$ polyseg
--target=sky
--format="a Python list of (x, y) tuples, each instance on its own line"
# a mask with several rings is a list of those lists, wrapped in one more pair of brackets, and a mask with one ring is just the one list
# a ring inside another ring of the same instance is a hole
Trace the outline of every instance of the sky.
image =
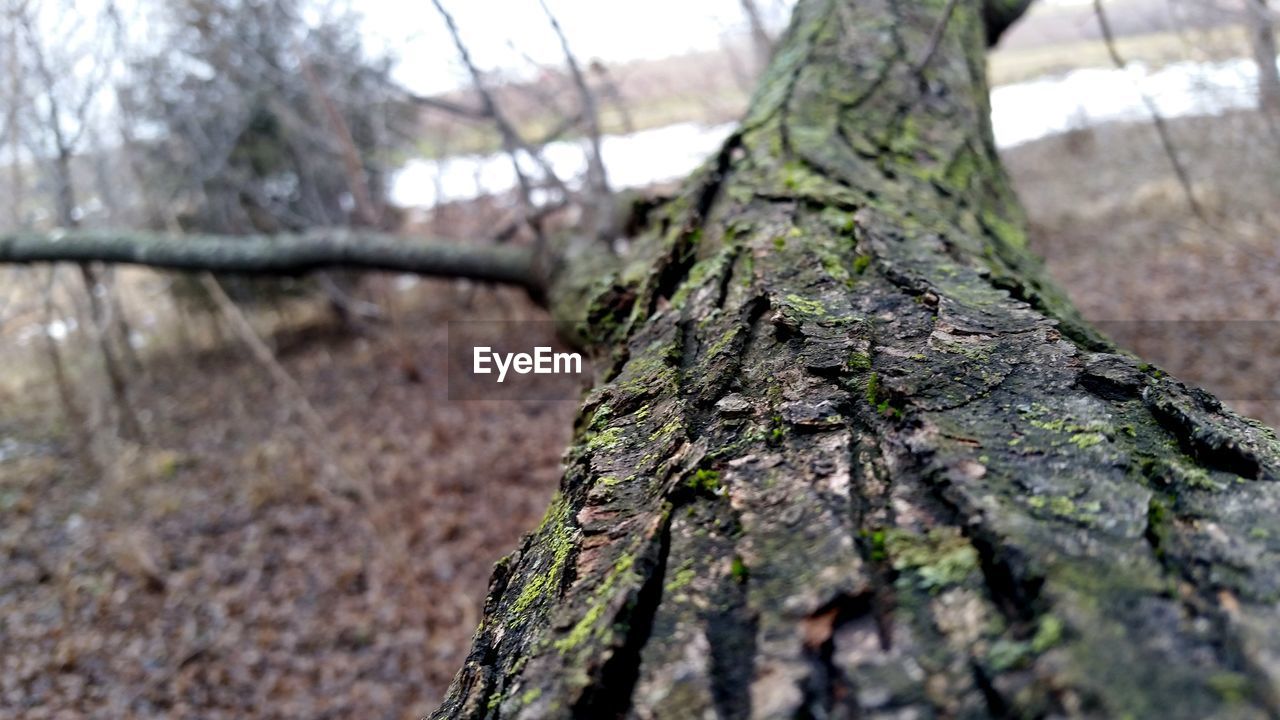
[[(546, 0), (560, 22), (576, 55), (585, 60), (597, 59), (610, 63), (675, 56), (692, 51), (716, 49), (726, 36), (746, 37), (747, 27), (740, 0)], [(351, 0), (363, 19), (364, 31), (371, 48), (390, 50), (401, 59), (395, 78), (417, 93), (431, 94), (467, 84), (445, 27), (429, 0)], [(537, 0), (442, 0), (453, 17), (478, 64), (485, 69), (529, 70), (526, 56), (544, 65), (562, 64), (562, 53)], [(773, 29), (784, 28), (795, 0), (755, 0)], [(1079, 5), (1093, 0), (1038, 0), (1043, 5)]]
[[(581, 59), (614, 63), (637, 59), (666, 57), (719, 46), (724, 36), (745, 34), (746, 24), (739, 0), (546, 0), (562, 26), (574, 52)], [(364, 31), (372, 48), (391, 49), (401, 60), (395, 76), (417, 93), (433, 93), (466, 84), (453, 45), (440, 18), (429, 0), (361, 0), (356, 6), (363, 17)], [(523, 54), (544, 65), (563, 65), (563, 54), (537, 0), (444, 0), (478, 65), (487, 70), (529, 68)], [(758, 6), (779, 26), (784, 24), (793, 0), (757, 0)]]
[[(619, 63), (631, 60), (660, 58), (719, 47), (726, 37), (746, 37), (747, 27), (740, 0), (545, 0), (562, 25), (573, 50), (580, 59)], [(316, 7), (355, 10), (369, 49), (399, 58), (395, 78), (416, 93), (433, 94), (468, 84), (446, 29), (430, 0), (315, 0)], [(537, 0), (442, 0), (456, 22), (474, 58), (482, 69), (515, 73), (531, 71), (530, 59), (539, 64), (557, 66), (563, 63), (562, 51)], [(49, 0), (38, 4), (44, 29), (59, 35), (69, 26), (89, 35), (105, 0)], [(155, 10), (153, 0), (114, 0), (124, 17), (135, 42), (144, 40), (150, 33), (149, 15)], [(755, 0), (770, 27), (776, 32), (785, 26), (795, 0)], [(1043, 5), (1071, 5), (1092, 0), (1038, 0)]]

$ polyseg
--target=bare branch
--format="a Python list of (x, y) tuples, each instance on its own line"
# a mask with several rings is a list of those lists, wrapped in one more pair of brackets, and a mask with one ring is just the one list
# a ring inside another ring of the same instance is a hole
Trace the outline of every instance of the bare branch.
[[(1144, 91), (1140, 91), (1141, 98), (1149, 114), (1163, 149), (1173, 169), (1189, 207), (1195, 216), (1206, 225), (1213, 226), (1195, 195), (1189, 173), (1179, 157), (1164, 118), (1152, 98)], [(1094, 0), (1094, 9), (1108, 53), (1117, 69), (1124, 70), (1128, 63), (1119, 53), (1111, 26), (1101, 0)]]
[(594, 215), (595, 233), (602, 238), (614, 225), (612, 207), (612, 193), (609, 186), (601, 148), (601, 136), (598, 106), (594, 93), (590, 88), (564, 33), (557, 19), (550, 9), (545, 0), (538, 0), (561, 46), (570, 74), (580, 98), (582, 110), (581, 116), (584, 122), (590, 144), (590, 151), (587, 158), (587, 180), (590, 196), (590, 204)]
[(473, 108), (437, 97), (430, 97), (412, 93), (408, 93), (406, 97), (412, 103), (428, 108), (471, 120), (484, 120), (489, 119), (489, 115), (482, 109)]
[(766, 28), (759, 8), (754, 0), (740, 0), (740, 4), (749, 24), (752, 40), (753, 50), (756, 56), (756, 70), (761, 71), (766, 68), (772, 57), (774, 48), (773, 41)]
[(439, 0), (431, 0), (434, 6), (444, 21), (462, 61), (472, 80), (473, 86), (480, 98), (485, 115), (492, 120), (502, 139), (504, 150), (510, 157), (521, 191), (523, 202), (532, 209), (534, 204), (532, 200), (533, 188), (529, 179), (520, 166), (517, 154), (522, 151), (529, 155), (539, 166), (549, 183), (556, 187), (565, 198), (570, 194), (563, 182), (554, 172), (550, 165), (537, 150), (529, 147), (520, 136), (512, 123), (501, 111), (493, 95), (484, 83), (482, 74), (475, 64), (454, 20)]
[(536, 290), (541, 286), (535, 270), (534, 253), (527, 248), (484, 246), (423, 241), (374, 233), (358, 233), (335, 230), (302, 235), (248, 236), (173, 235), (123, 232), (119, 233), (81, 231), (57, 234), (23, 233), (0, 235), (0, 263), (101, 262), (139, 265), (187, 271), (206, 271), (264, 275), (298, 275), (326, 268), (346, 268), (414, 273), (429, 276), (462, 278), (517, 285)]

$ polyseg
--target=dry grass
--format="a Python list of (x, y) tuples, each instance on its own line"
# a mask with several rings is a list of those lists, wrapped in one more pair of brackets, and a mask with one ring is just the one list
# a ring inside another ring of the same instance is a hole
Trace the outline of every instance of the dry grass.
[[(1215, 61), (1238, 57), (1247, 53), (1247, 42), (1243, 30), (1238, 27), (1224, 27), (1192, 32), (1159, 32), (1117, 38), (1116, 49), (1127, 62), (1140, 63), (1152, 69), (1182, 61)], [(1112, 68), (1113, 62), (1104, 43), (1094, 38), (1047, 45), (1017, 45), (998, 49), (989, 55), (989, 77), (992, 85), (1017, 83), (1088, 67)]]

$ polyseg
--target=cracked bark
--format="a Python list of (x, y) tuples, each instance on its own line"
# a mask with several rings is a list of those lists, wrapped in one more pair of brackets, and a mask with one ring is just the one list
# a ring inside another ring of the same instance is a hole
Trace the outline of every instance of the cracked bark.
[[(1234, 415), (1211, 397), (1117, 352), (1081, 320), (1026, 251), (1021, 212), (993, 150), (983, 54), (989, 36), (981, 3), (961, 0), (938, 37), (945, 2), (803, 0), (740, 129), (679, 197), (652, 213), (653, 223), (620, 266), (565, 271), (547, 294), (552, 306), (607, 370), (584, 404), (559, 493), (544, 522), (497, 568), (473, 649), (435, 717), (840, 718), (1036, 716), (1197, 718), (1276, 716), (1280, 683), (1280, 571), (1280, 444), (1272, 432)], [(939, 45), (925, 68), (915, 64), (937, 35)]]

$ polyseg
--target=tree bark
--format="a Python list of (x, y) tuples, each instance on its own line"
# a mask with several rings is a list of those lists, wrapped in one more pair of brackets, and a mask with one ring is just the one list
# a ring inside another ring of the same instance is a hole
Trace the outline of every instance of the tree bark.
[(1273, 28), (1274, 24), (1272, 11), (1267, 0), (1246, 0), (1247, 27), (1250, 46), (1259, 74), (1259, 108), (1274, 122), (1280, 119), (1280, 72), (1277, 68), (1277, 47)]
[(299, 275), (328, 268), (343, 268), (394, 271), (432, 276), (454, 277), (513, 284), (535, 289), (542, 285), (532, 253), (526, 249), (424, 241), (369, 232), (332, 230), (299, 235), (249, 236), (168, 235), (138, 232), (62, 231), (52, 234), (30, 233), (0, 234), (0, 263), (81, 262), (106, 262), (190, 271), (203, 271), (259, 275)]
[[(716, 157), (661, 212), (623, 265), (602, 276), (569, 267), (552, 284), (549, 300), (606, 369), (583, 408), (560, 490), (543, 523), (496, 569), (472, 650), (435, 718), (583, 718), (1272, 717), (1280, 710), (1280, 571), (1280, 444), (1272, 432), (1230, 413), (1214, 399), (1118, 352), (1083, 323), (1026, 250), (1022, 215), (991, 141), (983, 51), (992, 35), (977, 0), (958, 1), (939, 37), (945, 2), (802, 0), (745, 120)], [(941, 43), (925, 67), (915, 65), (935, 36)]]

